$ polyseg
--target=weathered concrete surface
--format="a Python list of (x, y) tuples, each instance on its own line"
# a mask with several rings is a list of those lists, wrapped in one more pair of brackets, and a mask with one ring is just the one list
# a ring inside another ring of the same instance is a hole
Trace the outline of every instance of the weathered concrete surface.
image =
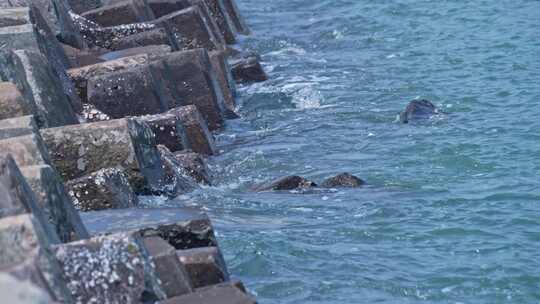
[(77, 125), (40, 130), (49, 149), (54, 164), (65, 180), (75, 179), (105, 168), (124, 168), (129, 177), (130, 183), (136, 192), (144, 192), (153, 187), (160, 188), (162, 179), (162, 166), (159, 154), (156, 148), (155, 137), (151, 130), (146, 124), (130, 119), (119, 119), (81, 125)]
[(165, 293), (167, 298), (169, 298), (193, 292), (193, 287), (189, 276), (184, 266), (180, 262), (177, 256), (175, 249), (160, 237), (148, 237), (143, 239), (143, 242), (148, 251), (151, 261), (155, 266), (155, 272), (161, 286)]
[(27, 280), (20, 280), (6, 273), (0, 273), (0, 293), (2, 296), (2, 301), (6, 301), (3, 303), (30, 304), (54, 304), (46, 291), (31, 282)]
[(221, 0), (202, 0), (206, 4), (210, 11), (210, 12), (227, 44), (236, 44), (236, 38), (235, 36), (236, 32), (232, 21), (226, 10), (224, 2)]
[(37, 166), (22, 167), (21, 171), (36, 196), (36, 202), (43, 212), (51, 225), (62, 242), (68, 242), (88, 238), (89, 235), (78, 213), (73, 206), (62, 181), (56, 170), (49, 166), (45, 165)]
[(46, 58), (36, 52), (21, 50), (16, 50), (0, 56), (0, 76), (4, 81), (8, 81), (14, 83), (23, 95), (23, 97), (28, 103), (33, 105), (34, 114), (40, 126), (51, 127), (78, 123), (77, 117), (74, 110), (72, 102), (67, 98), (67, 94), (62, 86), (62, 82), (47, 63)]
[(408, 105), (405, 110), (400, 113), (399, 117), (400, 123), (408, 123), (412, 121), (422, 120), (423, 119), (428, 119), (433, 116), (439, 114), (439, 111), (434, 104), (427, 100), (412, 100)]
[[(186, 149), (189, 143), (186, 132), (185, 131), (182, 122), (178, 116), (172, 113), (162, 113), (164, 114), (148, 115), (142, 116), (135, 118), (146, 123), (152, 130), (156, 136), (156, 140), (157, 144), (166, 146), (170, 151), (174, 152)], [(1, 120), (0, 122), (0, 129), (1, 127)]]
[(329, 178), (325, 180), (321, 183), (321, 187), (328, 188), (351, 188), (358, 187), (365, 184), (365, 182), (361, 179), (355, 176), (348, 173), (343, 173), (330, 178)]
[(8, 138), (0, 141), (0, 157), (6, 157), (9, 153), (13, 157), (18, 166), (23, 167), (23, 166), (44, 165), (51, 165), (51, 160), (46, 146), (43, 140), (39, 134), (33, 134), (16, 137)]
[(244, 19), (240, 13), (240, 11), (237, 7), (235, 0), (222, 0), (226, 9), (227, 13), (229, 16), (231, 20), (234, 25), (236, 31), (241, 34), (245, 35), (249, 35), (250, 33), (249, 27), (247, 25)]
[(10, 156), (0, 158), (0, 218), (26, 213), (36, 209), (39, 212), (35, 196), (11, 156)]
[[(28, 8), (0, 8), (0, 27), (5, 27), (22, 25), (31, 23), (30, 16), (28, 13)], [(2, 6), (0, 3), (0, 7)]]
[(193, 104), (197, 107), (207, 123), (210, 130), (215, 130), (220, 129), (223, 125), (224, 98), (215, 73), (213, 69), (207, 52), (203, 49), (196, 49), (187, 51), (171, 53), (163, 58), (163, 65), (164, 69), (163, 74), (166, 87), (172, 92), (176, 104), (173, 106), (180, 106)]
[(128, 177), (123, 170), (116, 168), (107, 168), (76, 179), (71, 180), (66, 183), (66, 187), (76, 209), (83, 212), (90, 211), (95, 211), (109, 209), (118, 209), (136, 207), (139, 203), (138, 199), (129, 183)]
[(104, 5), (103, 1), (99, 0), (67, 0), (67, 2), (72, 10), (77, 14), (80, 14), (103, 6)]
[(268, 77), (260, 63), (258, 58), (254, 56), (238, 59), (231, 62), (231, 68), (232, 74), (237, 83), (245, 83), (260, 82), (267, 81)]
[(277, 179), (268, 183), (258, 186), (255, 190), (260, 192), (265, 191), (281, 191), (286, 190), (305, 189), (315, 187), (317, 186), (317, 184), (305, 178), (298, 176), (286, 176)]
[(195, 290), (202, 292), (211, 289), (219, 287), (231, 287), (239, 289), (242, 292), (247, 294), (247, 291), (242, 281), (241, 281), (237, 279), (232, 279), (229, 281), (218, 284), (198, 288)]
[(158, 209), (124, 209), (81, 213), (81, 217), (87, 229), (91, 235), (107, 234), (128, 231), (138, 231), (145, 237), (158, 236), (164, 239), (177, 250), (211, 246), (217, 246), (217, 242), (215, 237), (213, 228), (209, 218), (202, 212), (196, 209), (180, 208), (162, 208)]
[(171, 41), (164, 28), (157, 28), (128, 36), (123, 38), (117, 39), (112, 40), (109, 49), (114, 51), (115, 50), (119, 50), (131, 48), (138, 47), (153, 45), (170, 45)]
[(21, 116), (28, 115), (34, 112), (33, 111), (34, 107), (25, 100), (22, 95), (18, 88), (12, 83), (6, 82), (0, 82), (0, 119), (4, 119)]
[(128, 116), (137, 116), (149, 114), (156, 114), (164, 112), (168, 109), (172, 97), (166, 95), (167, 90), (163, 89), (164, 83), (159, 81), (160, 71), (156, 71), (150, 64), (145, 66), (133, 67), (129, 69), (101, 75), (90, 78), (87, 85), (87, 101), (106, 114), (114, 118), (122, 118)]
[(69, 290), (77, 303), (140, 303), (144, 301), (151, 301), (165, 298), (165, 294), (158, 284), (154, 269), (150, 264), (148, 254), (142, 243), (141, 239), (135, 234), (123, 233), (106, 236), (101, 236), (81, 241), (65, 244), (52, 246), (53, 254), (63, 269), (63, 276), (68, 283)]
[(141, 54), (135, 56), (127, 57), (95, 64), (68, 70), (67, 73), (76, 88), (76, 90), (82, 101), (85, 103), (87, 102), (87, 83), (89, 79), (94, 77), (128, 69), (134, 67), (143, 66), (149, 62), (149, 57), (145, 54)]
[(216, 73), (217, 79), (222, 92), (224, 97), (225, 117), (229, 119), (232, 119), (240, 117), (236, 113), (236, 103), (235, 99), (236, 95), (236, 88), (235, 81), (232, 75), (231, 69), (228, 63), (227, 58), (225, 51), (214, 51), (209, 53), (210, 58), (213, 69)]
[(50, 246), (59, 243), (56, 235), (51, 231), (45, 228), (42, 221), (38, 219), (32, 214), (21, 214), (0, 219), (0, 269), (5, 269), (23, 279), (31, 279), (34, 284), (43, 284), (44, 280), (49, 289), (54, 300), (63, 301), (71, 304), (73, 300), (67, 288), (67, 285), (61, 274), (61, 270), (60, 266), (54, 258), (49, 250)]
[(172, 47), (176, 50), (183, 50), (201, 48), (205, 48), (209, 50), (214, 50), (224, 48), (219, 43), (203, 17), (198, 6), (193, 6), (186, 9), (169, 14), (150, 22), (150, 23), (165, 29), (170, 38)]
[(198, 248), (185, 250), (178, 250), (177, 253), (178, 258), (185, 268), (190, 278), (194, 288), (198, 288), (222, 283), (229, 280), (229, 276), (226, 265), (221, 253), (217, 247), (206, 247), (202, 248)]
[(236, 287), (228, 285), (220, 285), (212, 288), (204, 289), (190, 294), (169, 299), (159, 302), (159, 304), (257, 304), (256, 300), (244, 293)]
[(114, 60), (119, 59), (125, 57), (135, 56), (137, 55), (144, 54), (148, 55), (151, 59), (157, 58), (172, 52), (172, 48), (169, 45), (164, 44), (160, 45), (152, 45), (136, 47), (108, 52), (100, 56), (101, 59), (109, 61), (110, 60)]
[(171, 110), (168, 113), (174, 114), (181, 122), (186, 136), (186, 142), (185, 147), (190, 149), (195, 152), (207, 155), (213, 155), (217, 153), (213, 136), (208, 129), (208, 128), (197, 107), (192, 105), (190, 106), (179, 107)]
[(137, 23), (149, 21), (155, 19), (150, 9), (145, 5), (144, 1), (132, 0), (128, 0), (124, 1), (120, 1), (91, 10), (82, 13), (82, 17), (86, 18), (104, 27), (108, 27), (120, 25)]
[(82, 67), (99, 63), (106, 61), (98, 57), (101, 51), (97, 51), (85, 49), (83, 50), (72, 47), (68, 45), (62, 44), (63, 49), (69, 62), (69, 66), (72, 68)]
[(158, 144), (158, 149), (160, 153), (162, 159), (163, 167), (165, 174), (165, 186), (162, 193), (172, 198), (192, 191), (198, 188), (197, 182), (193, 181), (185, 169), (177, 160), (175, 156), (167, 147)]
[(83, 120), (87, 123), (98, 122), (104, 121), (111, 120), (111, 117), (96, 108), (92, 105), (88, 104), (84, 104), (83, 107), (83, 111), (81, 115)]
[(197, 153), (196, 153), (189, 150), (185, 151), (180, 151), (175, 153), (176, 160), (180, 166), (184, 168), (189, 176), (193, 179), (199, 183), (207, 185), (211, 185), (211, 180), (208, 167), (204, 158), (201, 154)]
[(36, 121), (32, 115), (23, 116), (0, 120), (0, 140), (15, 137), (29, 135), (38, 133), (38, 127)]

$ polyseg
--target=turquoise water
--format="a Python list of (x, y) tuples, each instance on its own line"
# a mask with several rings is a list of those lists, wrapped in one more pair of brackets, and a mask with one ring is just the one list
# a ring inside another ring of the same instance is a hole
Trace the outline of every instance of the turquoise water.
[[(219, 238), (233, 275), (243, 279), (262, 303), (540, 303), (540, 63), (540, 2), (529, 0), (466, 1), (346, 0), (237, 0), (254, 33), (241, 44), (262, 54), (271, 81), (241, 88), (240, 111), (244, 119), (232, 122), (218, 138), (223, 154), (210, 163), (218, 185), (179, 200), (185, 203), (205, 206), (219, 229)], [(306, 193), (251, 193), (254, 184), (287, 174), (299, 174), (317, 180), (345, 171), (361, 176), (369, 185), (360, 189)], [(403, 125), (395, 123), (397, 113), (416, 97), (430, 99), (448, 115), (419, 124)]]

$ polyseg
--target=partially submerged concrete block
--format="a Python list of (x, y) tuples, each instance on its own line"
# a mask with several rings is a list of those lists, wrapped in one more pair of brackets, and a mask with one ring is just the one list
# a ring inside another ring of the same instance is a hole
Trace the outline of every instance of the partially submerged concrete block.
[(0, 120), (0, 140), (15, 137), (29, 135), (38, 133), (38, 127), (36, 121), (32, 115), (23, 116)]
[(222, 47), (203, 18), (198, 6), (194, 6), (183, 10), (169, 14), (150, 22), (150, 23), (163, 28), (166, 30), (171, 40), (172, 46), (175, 50), (183, 50), (200, 48), (204, 48), (211, 50), (221, 49)]
[(184, 250), (178, 250), (177, 252), (178, 258), (186, 269), (192, 282), (194, 287), (198, 288), (222, 283), (229, 280), (229, 276), (226, 265), (221, 253), (217, 247), (205, 247), (203, 248), (199, 248)]
[(165, 84), (172, 93), (177, 106), (189, 105), (191, 104), (197, 107), (206, 121), (210, 130), (216, 130), (222, 127), (223, 121), (224, 99), (215, 72), (212, 67), (208, 54), (205, 49), (196, 49), (187, 51), (170, 53), (162, 59), (164, 70), (163, 72)]
[[(142, 116), (135, 118), (144, 122), (150, 127), (155, 135), (157, 144), (166, 146), (170, 151), (175, 152), (185, 149), (189, 144), (188, 138), (184, 128), (183, 123), (180, 119), (180, 117), (172, 113), (162, 113), (164, 114), (148, 115)], [(0, 122), (0, 129), (1, 127), (1, 120)]]
[(83, 212), (110, 209), (118, 209), (136, 207), (138, 204), (138, 199), (129, 183), (128, 177), (122, 169), (114, 168), (107, 168), (76, 179), (71, 180), (66, 183), (66, 187), (76, 209)]
[(0, 77), (4, 80), (14, 83), (22, 93), (24, 98), (32, 107), (35, 112), (33, 113), (41, 126), (58, 126), (78, 123), (77, 117), (73, 108), (73, 105), (68, 98), (61, 84), (62, 82), (57, 76), (47, 63), (46, 58), (36, 52), (21, 50), (16, 50), (0, 56)]
[(165, 175), (165, 186), (162, 193), (172, 198), (192, 191), (198, 188), (197, 184), (189, 175), (187, 171), (177, 160), (174, 154), (168, 150), (166, 146), (158, 145), (158, 149), (160, 153), (162, 159), (163, 167)]
[(66, 282), (61, 275), (61, 270), (60, 266), (54, 258), (49, 250), (50, 246), (58, 244), (58, 240), (54, 233), (47, 230), (42, 224), (43, 222), (39, 220), (31, 214), (24, 214), (0, 219), (0, 268), (4, 269), (25, 279), (29, 279), (36, 284), (44, 284), (46, 281), (47, 288), (51, 293), (53, 299), (62, 302), (71, 303), (73, 300), (67, 288)]
[(236, 4), (235, 0), (222, 0), (226, 9), (227, 12), (237, 32), (241, 34), (248, 35), (250, 34), (250, 31)]
[(175, 249), (160, 237), (148, 237), (143, 239), (143, 242), (148, 251), (151, 261), (155, 266), (155, 272), (161, 286), (165, 293), (167, 298), (169, 298), (193, 292), (193, 287), (189, 276), (184, 266), (180, 262), (177, 256)]
[(87, 95), (87, 101), (106, 114), (114, 118), (122, 118), (128, 116), (137, 116), (149, 114), (155, 114), (164, 112), (168, 109), (171, 98), (165, 95), (166, 91), (162, 88), (164, 84), (157, 80), (160, 72), (155, 70), (149, 65), (134, 67), (129, 69), (97, 76), (93, 77), (88, 80)]
[(211, 15), (215, 21), (219, 29), (227, 44), (236, 44), (236, 38), (235, 36), (236, 32), (232, 21), (227, 11), (223, 0), (203, 0), (209, 9)]
[(184, 168), (189, 176), (199, 183), (207, 185), (211, 185), (211, 180), (208, 168), (206, 162), (204, 158), (201, 154), (197, 153), (196, 153), (189, 150), (185, 151), (180, 151), (175, 153), (175, 157), (180, 166)]
[(2, 294), (2, 300), (6, 303), (29, 304), (54, 304), (46, 291), (31, 282), (27, 280), (18, 280), (15, 276), (5, 273), (0, 273), (0, 294)]
[(121, 233), (112, 235), (96, 237), (86, 240), (53, 246), (52, 250), (55, 257), (63, 269), (63, 276), (67, 282), (70, 291), (76, 303), (139, 303), (147, 301), (153, 301), (165, 298), (165, 294), (158, 283), (153, 268), (150, 264), (148, 254), (142, 243), (141, 239), (135, 234), (125, 233)]
[(155, 137), (151, 130), (146, 124), (130, 119), (120, 119), (93, 123), (40, 130), (49, 149), (53, 163), (65, 180), (78, 178), (105, 168), (117, 167), (126, 169), (131, 184), (135, 191), (140, 192), (148, 191), (148, 188), (160, 188), (163, 174), (159, 154), (156, 148)]
[(217, 80), (223, 94), (225, 111), (225, 117), (231, 119), (238, 118), (238, 115), (235, 113), (236, 109), (236, 103), (235, 99), (236, 95), (236, 88), (235, 81), (232, 75), (232, 72), (227, 60), (227, 54), (223, 51), (214, 51), (209, 53), (211, 63), (214, 70), (216, 74)]
[(252, 57), (242, 58), (234, 61), (231, 65), (232, 74), (237, 83), (245, 83), (260, 82), (267, 81), (268, 77), (265, 72), (257, 57), (251, 56)]
[(217, 152), (214, 141), (213, 136), (208, 129), (208, 128), (197, 107), (192, 105), (190, 106), (178, 107), (167, 112), (173, 114), (181, 121), (186, 137), (185, 136), (186, 142), (185, 147), (190, 149), (195, 152), (207, 155), (213, 155)]
[(68, 242), (88, 238), (89, 235), (78, 213), (73, 206), (62, 181), (56, 170), (47, 165), (22, 167), (21, 171), (33, 191), (36, 195), (38, 205), (44, 213), (51, 225), (62, 242)]
[(51, 165), (51, 160), (46, 146), (43, 140), (39, 134), (32, 134), (21, 136), (8, 138), (0, 141), (0, 157), (4, 157), (11, 154), (18, 166), (23, 167), (23, 166), (44, 165)]
[(27, 115), (33, 113), (33, 106), (24, 99), (21, 93), (17, 87), (13, 83), (5, 82), (0, 82), (0, 119), (5, 119), (9, 118), (22, 116)]
[(257, 304), (256, 300), (235, 287), (230, 285), (220, 285), (212, 288), (202, 289), (190, 294), (169, 299), (159, 302), (159, 304)]
[(286, 176), (274, 180), (270, 182), (260, 185), (256, 187), (256, 191), (262, 192), (263, 191), (281, 191), (301, 189), (306, 189), (318, 186), (312, 181), (300, 176)]
[(177, 250), (211, 246), (217, 246), (217, 242), (215, 237), (213, 228), (209, 218), (202, 212), (198, 210), (185, 208), (162, 208), (158, 209), (128, 209), (110, 210), (82, 213), (81, 217), (87, 229), (91, 235), (109, 234), (113, 233), (129, 231), (138, 231), (144, 237), (158, 236), (164, 239)]

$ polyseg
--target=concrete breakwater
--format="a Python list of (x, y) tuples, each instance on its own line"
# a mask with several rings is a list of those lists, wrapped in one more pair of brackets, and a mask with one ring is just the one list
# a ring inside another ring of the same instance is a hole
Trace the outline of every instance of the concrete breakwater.
[(236, 119), (235, 84), (239, 82), (264, 81), (266, 77), (257, 56), (232, 47), (239, 34), (250, 34), (233, 0), (101, 0), (91, 1), (69, 0), (23, 0), (19, 1), (0, 1), (0, 181), (0, 295), (9, 303), (256, 303), (239, 281), (231, 279), (219, 248), (210, 219), (198, 209), (140, 209), (138, 195), (160, 195), (174, 197), (212, 182), (204, 159), (218, 153), (212, 135), (223, 128), (227, 119)]

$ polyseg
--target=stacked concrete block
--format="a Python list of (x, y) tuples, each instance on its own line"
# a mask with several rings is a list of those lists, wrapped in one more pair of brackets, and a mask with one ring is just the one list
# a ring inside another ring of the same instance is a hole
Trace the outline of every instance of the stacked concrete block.
[(195, 152), (207, 155), (213, 155), (217, 153), (213, 137), (208, 128), (207, 125), (196, 106), (190, 105), (192, 106), (184, 106), (173, 109), (168, 112), (176, 116), (183, 126), (183, 131), (186, 135), (185, 139), (186, 139), (185, 147)]
[(219, 284), (229, 280), (229, 276), (226, 265), (221, 253), (217, 247), (204, 247), (200, 248), (181, 250), (177, 251), (178, 258), (188, 273), (194, 287), (197, 288)]
[(235, 36), (236, 32), (234, 26), (230, 17), (226, 10), (223, 0), (202, 0), (206, 4), (210, 11), (211, 16), (213, 17), (219, 29), (227, 44), (233, 44), (237, 42)]
[(30, 134), (22, 136), (12, 137), (0, 141), (0, 157), (5, 157), (11, 154), (18, 166), (51, 165), (51, 160), (46, 146), (43, 140), (39, 134)]
[(38, 128), (37, 123), (32, 115), (26, 115), (28, 116), (23, 116), (11, 118), (0, 120), (0, 140), (16, 137), (34, 134), (38, 134)]
[(124, 1), (115, 1), (113, 3), (91, 10), (87, 11), (82, 14), (82, 17), (86, 18), (96, 23), (101, 26), (106, 27), (150, 21), (156, 18), (143, 0), (126, 0)]

